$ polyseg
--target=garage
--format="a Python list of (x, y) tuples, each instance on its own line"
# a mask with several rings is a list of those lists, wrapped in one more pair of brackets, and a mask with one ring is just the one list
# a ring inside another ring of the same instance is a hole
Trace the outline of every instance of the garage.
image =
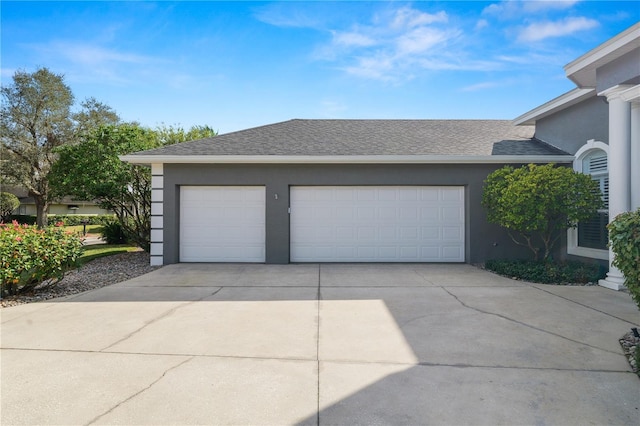
[(464, 229), (464, 187), (460, 186), (292, 186), (290, 190), (290, 260), (294, 262), (465, 262)]
[(265, 262), (265, 186), (181, 186), (180, 191), (180, 241), (180, 262)]

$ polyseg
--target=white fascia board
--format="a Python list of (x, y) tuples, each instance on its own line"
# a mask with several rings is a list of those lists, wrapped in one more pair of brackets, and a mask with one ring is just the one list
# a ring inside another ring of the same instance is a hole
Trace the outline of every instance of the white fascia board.
[(584, 100), (597, 95), (594, 88), (576, 88), (518, 117), (513, 120), (514, 125), (534, 125), (536, 121), (583, 101)]
[(640, 24), (639, 22), (618, 35), (588, 52), (565, 66), (564, 69), (567, 77), (580, 87), (592, 87), (596, 85), (596, 69), (618, 58), (631, 51), (640, 47)]
[(125, 155), (118, 157), (123, 161), (135, 164), (150, 164), (154, 163), (173, 164), (489, 164), (512, 163), (571, 163), (575, 158), (571, 155), (537, 155), (527, 156), (511, 155), (465, 156), (443, 155), (383, 155), (377, 156), (373, 155), (353, 156), (291, 156), (261, 155), (249, 156), (227, 155)]

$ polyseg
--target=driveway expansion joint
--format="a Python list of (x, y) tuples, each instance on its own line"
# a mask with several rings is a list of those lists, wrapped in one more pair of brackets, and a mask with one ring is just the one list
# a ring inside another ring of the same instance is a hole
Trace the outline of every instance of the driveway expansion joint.
[(466, 308), (482, 314), (491, 315), (540, 332), (554, 336), (570, 342), (608, 353), (621, 356), (624, 356), (621, 352), (615, 351), (603, 348), (573, 339), (551, 331), (543, 329), (509, 317), (505, 315), (480, 309), (467, 304), (454, 294), (450, 292), (445, 288), (443, 288), (444, 290), (464, 307)]

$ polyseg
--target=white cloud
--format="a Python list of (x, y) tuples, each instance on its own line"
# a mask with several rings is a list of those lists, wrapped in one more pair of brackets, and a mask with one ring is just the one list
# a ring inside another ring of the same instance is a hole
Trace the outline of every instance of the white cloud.
[(484, 8), (482, 12), (483, 15), (494, 15), (504, 19), (509, 19), (518, 17), (532, 13), (535, 13), (552, 10), (565, 10), (571, 8), (581, 0), (569, 0), (565, 1), (553, 0), (538, 0), (532, 1), (506, 0), (498, 3), (494, 3)]
[(398, 37), (396, 42), (397, 46), (397, 55), (402, 56), (416, 54), (428, 51), (434, 47), (445, 42), (454, 35), (453, 33), (427, 27), (420, 27)]
[(481, 19), (477, 21), (475, 28), (477, 30), (483, 29), (489, 26), (489, 22), (485, 19)]
[(482, 83), (478, 83), (460, 88), (459, 91), (462, 92), (472, 92), (491, 89), (499, 86), (501, 85), (497, 82), (480, 82)]
[(391, 28), (399, 29), (412, 28), (419, 26), (432, 24), (433, 23), (446, 23), (448, 20), (448, 16), (445, 11), (441, 11), (434, 14), (425, 13), (408, 7), (403, 7), (395, 12), (393, 20), (391, 23)]
[(352, 25), (351, 29), (343, 31), (332, 31), (333, 37), (329, 44), (316, 49), (315, 58), (342, 63), (337, 67), (354, 76), (388, 82), (397, 82), (411, 79), (418, 70), (432, 70), (451, 69), (460, 67), (459, 63), (448, 64), (448, 46), (452, 43), (456, 43), (463, 33), (458, 28), (448, 25), (449, 17), (446, 12), (427, 13), (403, 5), (403, 8), (387, 9), (374, 15), (370, 22), (359, 22)]
[[(65, 69), (65, 75), (72, 81), (98, 81), (107, 82), (118, 85), (124, 85), (131, 84), (137, 77), (142, 80), (149, 81), (149, 74), (158, 77), (158, 65), (167, 61), (152, 57), (101, 46), (87, 42), (65, 41), (52, 41), (48, 43), (24, 45), (26, 49), (34, 50), (45, 62), (53, 64), (51, 67)], [(162, 71), (166, 74), (166, 70)]]
[(333, 34), (333, 43), (337, 45), (348, 47), (363, 47), (375, 45), (376, 41), (370, 36), (357, 32), (339, 32), (335, 31)]
[(580, 0), (567, 0), (563, 1), (553, 0), (537, 0), (535, 1), (526, 1), (522, 2), (523, 9), (528, 12), (536, 12), (546, 10), (564, 10), (572, 8), (576, 4), (580, 2)]
[(121, 52), (113, 49), (109, 49), (94, 45), (89, 44), (60, 42), (56, 42), (52, 44), (44, 47), (46, 50), (53, 51), (75, 63), (79, 64), (96, 66), (111, 63), (141, 64), (150, 62), (152, 59), (146, 56), (129, 53)]
[(305, 5), (308, 7), (300, 7), (293, 2), (275, 2), (262, 7), (255, 9), (254, 17), (260, 21), (268, 24), (280, 27), (305, 28), (318, 28), (321, 24), (321, 19), (315, 8), (322, 5), (317, 4)]
[(599, 22), (593, 19), (582, 17), (571, 17), (558, 21), (546, 21), (533, 23), (525, 27), (518, 36), (518, 41), (529, 42), (533, 42), (543, 40), (548, 38), (565, 36), (595, 28), (599, 26)]

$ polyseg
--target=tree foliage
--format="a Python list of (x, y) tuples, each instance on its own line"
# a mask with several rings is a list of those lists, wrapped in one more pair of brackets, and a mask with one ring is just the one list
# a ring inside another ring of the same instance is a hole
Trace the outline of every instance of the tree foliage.
[(597, 183), (588, 176), (564, 167), (557, 167), (551, 164), (545, 165), (531, 164), (518, 168), (506, 166), (490, 174), (485, 181), (482, 204), (487, 210), (489, 222), (504, 226), (515, 243), (529, 248), (537, 261), (542, 253), (542, 259), (546, 260), (550, 258), (553, 248), (560, 237), (561, 231), (578, 226), (578, 222), (587, 220), (594, 216), (603, 205), (602, 197)]
[(217, 132), (209, 126), (205, 125), (200, 125), (192, 126), (187, 132), (182, 126), (168, 126), (163, 124), (155, 129), (159, 144), (163, 146), (166, 145), (171, 145), (177, 143), (213, 137), (217, 135)]
[(6, 223), (9, 218), (14, 210), (19, 207), (20, 203), (18, 197), (13, 194), (6, 192), (0, 192), (0, 222)]
[(130, 239), (148, 251), (150, 234), (151, 182), (150, 170), (146, 167), (128, 164), (119, 160), (117, 156), (158, 147), (159, 143), (155, 132), (135, 125), (122, 124), (115, 126), (102, 126), (84, 137), (79, 144), (61, 147), (58, 151), (59, 159), (52, 172), (51, 180), (58, 193), (70, 195), (79, 199), (96, 200), (100, 207), (114, 211), (125, 232)]
[(97, 124), (113, 123), (119, 120), (117, 115), (108, 107), (92, 99), (85, 101), (81, 106), (81, 111), (74, 113), (70, 110), (75, 100), (71, 90), (65, 83), (62, 75), (53, 73), (46, 68), (42, 68), (32, 73), (18, 71), (14, 74), (12, 83), (1, 88), (2, 102), (0, 113), (0, 138), (2, 142), (0, 154), (0, 161), (3, 181), (24, 187), (35, 201), (38, 226), (46, 226), (48, 208), (53, 200), (49, 177), (50, 170), (57, 158), (55, 151), (59, 146), (74, 143), (78, 136)]
[(618, 215), (614, 219), (608, 226), (609, 231), (610, 245), (614, 255), (613, 265), (619, 269), (624, 274), (625, 280), (625, 284), (640, 309), (640, 208), (634, 212), (628, 212)]

